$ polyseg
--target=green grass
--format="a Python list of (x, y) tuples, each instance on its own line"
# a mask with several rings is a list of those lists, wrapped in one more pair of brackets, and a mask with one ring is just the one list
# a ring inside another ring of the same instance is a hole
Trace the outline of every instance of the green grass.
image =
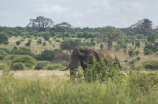
[(0, 104), (154, 104), (158, 103), (158, 98), (157, 100), (158, 95), (156, 87), (151, 87), (148, 93), (149, 94), (143, 94), (139, 88), (140, 87), (130, 87), (128, 84), (128, 77), (121, 82), (122, 83), (117, 83), (114, 81), (108, 81), (105, 83), (93, 82), (95, 83), (87, 83), (83, 81), (70, 82), (69, 80), (64, 79), (57, 76), (51, 76), (43, 78), (44, 77), (38, 77), (36, 74), (35, 76), (31, 76), (28, 78), (16, 78), (12, 76), (1, 76), (0, 79)]

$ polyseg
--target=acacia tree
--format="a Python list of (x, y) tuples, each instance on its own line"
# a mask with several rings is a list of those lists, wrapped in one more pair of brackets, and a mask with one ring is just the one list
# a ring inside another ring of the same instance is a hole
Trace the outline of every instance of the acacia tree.
[(100, 40), (104, 42), (107, 42), (108, 44), (108, 49), (111, 50), (112, 46), (112, 42), (118, 40), (118, 39), (121, 35), (125, 35), (124, 34), (121, 30), (117, 29), (114, 28), (110, 26), (105, 26), (107, 27), (102, 27), (100, 32), (101, 34), (99, 37)]
[(137, 22), (137, 23), (131, 26), (131, 30), (132, 30), (144, 35), (145, 36), (149, 35), (148, 34), (148, 30), (149, 32), (151, 30), (153, 25), (152, 23), (153, 22), (148, 19), (144, 19)]
[(44, 31), (54, 24), (54, 20), (53, 22), (51, 19), (43, 17), (44, 16), (39, 16), (37, 17), (35, 18), (37, 19), (30, 19), (30, 22), (27, 26), (37, 30), (38, 31)]
[(50, 33), (52, 31), (57, 32), (61, 32), (62, 34), (63, 40), (65, 40), (65, 32), (72, 32), (73, 30), (72, 26), (68, 23), (67, 22), (63, 22), (58, 24), (57, 24), (53, 26), (50, 30)]

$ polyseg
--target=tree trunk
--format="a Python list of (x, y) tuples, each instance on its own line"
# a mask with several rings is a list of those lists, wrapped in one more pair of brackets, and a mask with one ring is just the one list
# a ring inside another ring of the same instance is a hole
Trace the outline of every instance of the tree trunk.
[(108, 43), (108, 49), (111, 50), (112, 46), (112, 40), (109, 40)]

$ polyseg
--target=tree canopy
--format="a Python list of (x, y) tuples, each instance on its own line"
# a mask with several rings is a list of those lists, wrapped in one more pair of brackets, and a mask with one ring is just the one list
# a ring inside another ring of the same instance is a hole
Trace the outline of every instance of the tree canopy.
[(2, 32), (0, 32), (0, 44), (8, 44), (8, 35), (6, 33)]
[(53, 25), (54, 23), (51, 19), (43, 17), (44, 16), (40, 16), (36, 17), (36, 19), (30, 19), (30, 24), (29, 22), (28, 27), (30, 27), (37, 30), (38, 31), (44, 31)]
[(110, 26), (105, 26), (107, 27), (102, 27), (100, 33), (101, 35), (99, 37), (100, 40), (104, 42), (107, 42), (108, 44), (108, 49), (111, 50), (112, 46), (112, 42), (118, 40), (118, 39), (121, 35), (125, 35), (124, 34), (121, 30), (117, 29), (114, 28)]
[(63, 33), (62, 34), (63, 40), (65, 40), (65, 32), (72, 32), (73, 30), (72, 26), (70, 24), (66, 22), (62, 22), (62, 23), (57, 24), (50, 29), (50, 31), (59, 32)]

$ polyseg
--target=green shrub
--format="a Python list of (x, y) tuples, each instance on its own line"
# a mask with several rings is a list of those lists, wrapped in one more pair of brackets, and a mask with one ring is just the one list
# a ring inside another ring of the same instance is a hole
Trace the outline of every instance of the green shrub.
[(6, 53), (10, 54), (10, 51), (6, 48), (0, 48), (0, 50), (4, 50)]
[(137, 57), (137, 61), (141, 59), (140, 57)]
[(149, 55), (153, 54), (153, 51), (151, 49), (145, 48), (144, 51), (144, 55)]
[(34, 58), (28, 55), (22, 55), (24, 56), (19, 56), (14, 58), (12, 61), (12, 65), (15, 63), (20, 62), (24, 63), (27, 68), (33, 68), (34, 64), (35, 66), (36, 60)]
[(158, 69), (158, 61), (156, 60), (149, 60), (142, 63), (142, 64), (145, 69), (149, 69), (154, 70)]
[(138, 72), (130, 74), (129, 76), (128, 85), (129, 85), (131, 89), (138, 88), (140, 89), (140, 92), (144, 94), (149, 92), (150, 88), (151, 87), (157, 84), (158, 84), (158, 74), (156, 73), (151, 73), (153, 72), (147, 73), (142, 73), (138, 71)]
[(31, 51), (29, 48), (23, 47), (18, 48), (20, 49), (13, 49), (11, 50), (11, 54), (18, 55), (29, 55), (33, 57), (35, 57), (35, 54), (32, 52)]
[(41, 60), (52, 61), (54, 58), (55, 53), (61, 53), (61, 50), (44, 50), (41, 54), (37, 55), (36, 59), (39, 60)]
[(62, 69), (64, 67), (62, 65), (58, 63), (53, 63), (55, 64), (48, 64), (46, 67), (47, 70), (53, 70), (58, 69)]
[(13, 65), (11, 65), (11, 70), (25, 70), (25, 66), (24, 63), (20, 62), (16, 62), (18, 63), (13, 63)]
[(50, 62), (46, 61), (41, 61), (37, 63), (34, 69), (37, 70), (44, 69), (44, 67)]
[(16, 41), (16, 45), (20, 45), (21, 41)]
[(130, 57), (134, 56), (134, 50), (130, 50), (129, 49), (128, 54)]
[(60, 42), (60, 40), (58, 39), (56, 39), (55, 42)]
[(102, 82), (109, 79), (113, 79), (111, 80), (118, 79), (116, 78), (122, 74), (120, 72), (121, 70), (118, 65), (114, 63), (111, 59), (106, 58), (102, 58), (100, 62), (97, 62), (95, 58), (93, 58), (93, 64), (87, 64), (87, 68), (85, 70), (85, 80), (89, 82), (98, 80), (98, 81)]
[(5, 70), (7, 67), (7, 65), (3, 63), (0, 63), (0, 70)]
[(42, 43), (42, 39), (40, 37), (37, 41), (37, 44), (41, 44)]
[(0, 50), (0, 60), (3, 60), (4, 58), (7, 54), (4, 50)]

